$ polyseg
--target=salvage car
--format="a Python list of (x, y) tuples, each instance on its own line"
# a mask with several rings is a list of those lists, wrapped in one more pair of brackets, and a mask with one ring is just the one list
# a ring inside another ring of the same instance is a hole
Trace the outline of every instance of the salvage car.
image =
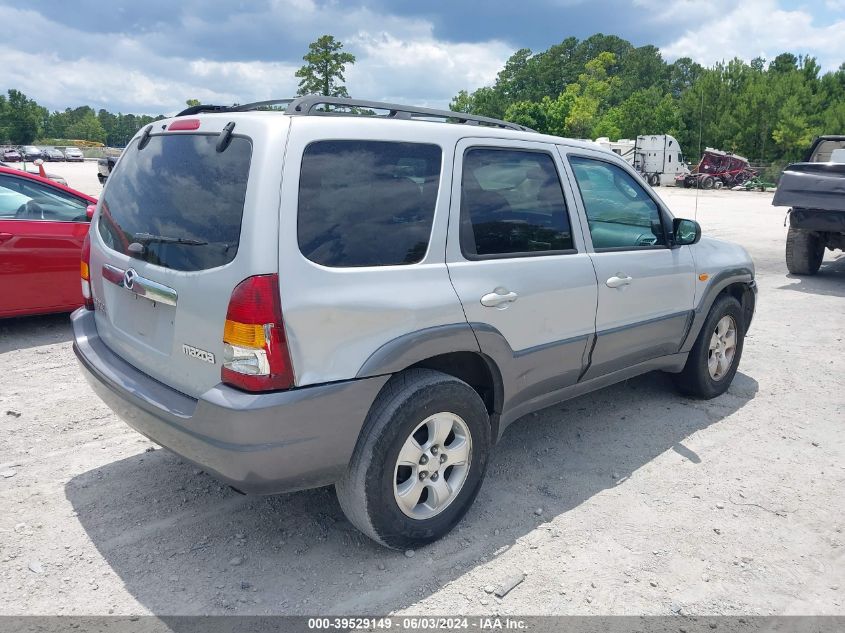
[(772, 202), (773, 206), (788, 207), (789, 229), (787, 235), (785, 255), (787, 268), (792, 275), (815, 275), (820, 269), (826, 249), (835, 250), (845, 250), (845, 136), (828, 135), (817, 138), (808, 151), (803, 162), (791, 164), (783, 172)]
[(65, 157), (64, 153), (60, 150), (56, 148), (48, 148), (43, 151), (45, 161), (56, 162), (64, 161)]
[(25, 161), (31, 162), (37, 159), (45, 159), (44, 153), (42, 149), (35, 146), (23, 146), (21, 149), (21, 153)]
[(83, 153), (79, 148), (75, 147), (69, 147), (64, 150), (64, 156), (66, 161), (71, 162), (80, 162), (84, 161), (84, 157)]
[(15, 169), (0, 167), (0, 318), (59, 312), (68, 312), (82, 305), (83, 300), (79, 278), (79, 270), (82, 247), (96, 199), (47, 179)]
[(540, 134), (514, 123), (453, 112), (350, 99), (312, 96), (278, 101), (285, 111), (260, 111), (267, 103), (233, 107), (201, 106), (142, 129), (127, 147), (105, 186), (83, 253), (82, 283), (85, 307), (73, 313), (74, 350), (91, 388), (129, 425), (243, 492), (268, 494), (332, 484), (349, 521), (378, 543), (395, 548), (419, 546), (443, 536), (462, 518), (478, 493), (494, 446), (510, 424), (533, 411), (656, 369), (672, 373), (682, 393), (710, 399), (726, 392), (737, 371), (756, 302), (755, 265), (741, 246), (703, 236), (696, 221), (676, 218), (629, 163), (595, 144)]
[(23, 160), (21, 153), (15, 149), (6, 149), (0, 157), (3, 161), (8, 162), (19, 162)]

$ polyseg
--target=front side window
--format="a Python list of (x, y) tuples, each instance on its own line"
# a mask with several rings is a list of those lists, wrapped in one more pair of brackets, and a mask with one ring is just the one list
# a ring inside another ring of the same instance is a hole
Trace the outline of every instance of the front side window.
[(309, 260), (324, 266), (343, 267), (406, 265), (421, 262), (427, 250), (433, 221), (443, 154), (439, 146), (428, 144), (354, 140), (333, 140), (313, 142), (304, 150), (300, 175), (297, 232), (300, 251)]
[(460, 237), (462, 252), (469, 259), (511, 256), (552, 254), (573, 250), (573, 243), (569, 219), (558, 175), (552, 158), (548, 153), (522, 150), (471, 148), (464, 155), (461, 189), (461, 220)]
[(622, 168), (600, 160), (571, 156), (570, 160), (583, 201), (594, 249), (616, 249), (666, 246), (666, 238), (658, 206), (633, 177)]
[(88, 202), (57, 189), (23, 178), (1, 175), (0, 180), (0, 219), (13, 219), (87, 222), (86, 210)]

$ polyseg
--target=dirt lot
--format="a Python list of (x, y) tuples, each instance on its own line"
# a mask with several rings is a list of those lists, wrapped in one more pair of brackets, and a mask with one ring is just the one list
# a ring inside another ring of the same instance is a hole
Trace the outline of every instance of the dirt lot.
[[(736, 380), (727, 395), (706, 403), (677, 396), (665, 374), (647, 375), (535, 414), (512, 426), (498, 447), (480, 496), (464, 522), (449, 537), (410, 556), (373, 545), (346, 522), (330, 488), (262, 499), (240, 496), (127, 428), (92, 394), (76, 368), (66, 315), (0, 322), (0, 508), (0, 614), (286, 614), (410, 612), (448, 614), (845, 614), (845, 421), (843, 299), (845, 295), (845, 257), (828, 254), (818, 277), (803, 279), (787, 276), (784, 261), (783, 211), (770, 207), (770, 193), (702, 192), (697, 214), (706, 234), (738, 241), (749, 249), (758, 265), (759, 305)], [(93, 164), (49, 166), (84, 191), (99, 194)], [(695, 191), (660, 189), (676, 216), (693, 216)], [(522, 572), (526, 579), (502, 600), (485, 591)]]

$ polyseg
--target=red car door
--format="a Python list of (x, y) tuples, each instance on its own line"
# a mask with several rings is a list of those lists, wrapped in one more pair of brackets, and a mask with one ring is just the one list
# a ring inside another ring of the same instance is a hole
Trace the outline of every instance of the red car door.
[(72, 310), (82, 304), (80, 281), (80, 259), (82, 243), (89, 227), (85, 209), (92, 201), (37, 180), (0, 172), (0, 317), (16, 316)]

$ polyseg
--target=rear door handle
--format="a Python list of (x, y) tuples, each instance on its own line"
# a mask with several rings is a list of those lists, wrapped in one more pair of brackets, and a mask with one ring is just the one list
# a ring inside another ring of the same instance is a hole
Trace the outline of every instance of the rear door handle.
[(606, 282), (607, 287), (612, 288), (619, 288), (628, 285), (632, 282), (632, 277), (628, 276), (623, 273), (617, 273), (617, 275), (609, 278)]
[(481, 304), (486, 307), (493, 307), (501, 309), (506, 308), (508, 304), (512, 303), (518, 299), (517, 293), (501, 288), (496, 288), (494, 292), (486, 294), (480, 300)]
[(10, 240), (13, 236), (13, 234), (4, 232), (0, 232), (0, 243), (6, 242), (6, 241)]

